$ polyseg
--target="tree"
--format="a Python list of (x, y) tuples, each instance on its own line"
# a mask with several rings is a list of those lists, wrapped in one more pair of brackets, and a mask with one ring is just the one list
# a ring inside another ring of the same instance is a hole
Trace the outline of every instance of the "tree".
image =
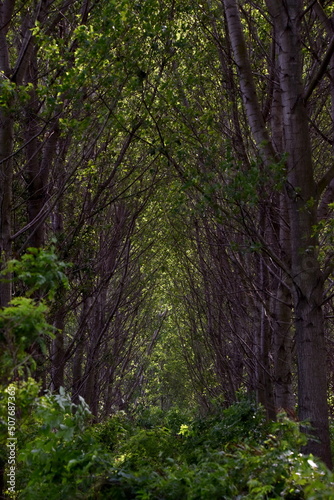
[[(281, 95), (281, 106), (283, 129), (283, 152), (287, 153), (286, 167), (287, 177), (285, 184), (285, 202), (288, 210), (291, 227), (290, 236), (290, 247), (291, 265), (286, 269), (292, 282), (296, 342), (298, 365), (298, 389), (299, 415), (301, 420), (309, 420), (314, 430), (315, 439), (310, 439), (307, 449), (320, 457), (330, 466), (331, 460), (329, 437), (327, 398), (326, 366), (322, 360), (326, 357), (323, 316), (324, 282), (329, 269), (321, 270), (318, 260), (318, 239), (314, 233), (314, 228), (317, 223), (317, 209), (323, 190), (333, 178), (332, 168), (317, 182), (315, 168), (312, 157), (312, 144), (308, 118), (307, 99), (310, 92), (303, 83), (302, 44), (302, 33), (303, 1), (297, 1), (286, 4), (268, 1), (267, 6), (273, 27), (273, 42), (278, 52), (277, 57), (278, 65), (275, 69)], [(264, 122), (248, 56), (238, 6), (234, 0), (224, 0), (224, 6), (231, 43), (240, 79), (240, 86), (250, 128), (264, 162), (273, 164), (276, 155)], [(329, 55), (325, 54), (325, 60), (329, 61)]]

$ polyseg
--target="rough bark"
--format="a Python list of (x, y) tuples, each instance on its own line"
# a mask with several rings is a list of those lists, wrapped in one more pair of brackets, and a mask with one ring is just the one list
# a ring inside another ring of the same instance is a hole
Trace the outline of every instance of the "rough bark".
[[(291, 282), (281, 268), (275, 269), (276, 277), (273, 281), (272, 286), (274, 296), (271, 302), (271, 312), (273, 319), (273, 345), (275, 405), (277, 410), (284, 410), (291, 415), (295, 413), (295, 400), (293, 388), (293, 340), (292, 325), (293, 321), (292, 314)], [(278, 70), (276, 57), (277, 49), (275, 26), (273, 30), (272, 51), (273, 60), (272, 77), (274, 81), (271, 108), (271, 118), (270, 122), (273, 146), (277, 155), (281, 156), (284, 152), (284, 129), (280, 86), (277, 80)], [(273, 218), (276, 234), (271, 238), (273, 247), (280, 258), (289, 268), (291, 263), (290, 252), (290, 226), (286, 199), (283, 193), (277, 193), (275, 201), (275, 213)]]

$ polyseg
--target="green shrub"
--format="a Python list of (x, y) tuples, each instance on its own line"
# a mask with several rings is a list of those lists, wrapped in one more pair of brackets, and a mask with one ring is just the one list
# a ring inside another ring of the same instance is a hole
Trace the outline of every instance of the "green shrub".
[(156, 406), (152, 406), (150, 407), (145, 407), (137, 409), (136, 413), (134, 416), (136, 423), (139, 427), (150, 429), (158, 426), (162, 426), (164, 423), (166, 413), (160, 408)]
[[(20, 490), (19, 499), (92, 499), (191, 500), (267, 500), (284, 498), (288, 500), (333, 500), (334, 476), (325, 466), (312, 456), (304, 456), (299, 451), (306, 438), (300, 433), (298, 423), (290, 420), (284, 415), (280, 415), (277, 422), (268, 424), (261, 409), (244, 400), (225, 410), (208, 418), (191, 420), (176, 409), (156, 419), (158, 425), (147, 428), (147, 412), (144, 420), (129, 418), (124, 412), (119, 412), (103, 423), (91, 426), (89, 411), (83, 399), (78, 406), (73, 404), (63, 390), (57, 395), (48, 395), (38, 398), (32, 384), (30, 388), (26, 388), (26, 398), (33, 410), (30, 415), (23, 403), (23, 420), (30, 425), (21, 424), (18, 482)], [(25, 399), (22, 391), (21, 401)]]
[(42, 296), (52, 301), (55, 297), (57, 290), (62, 287), (69, 288), (68, 280), (63, 271), (70, 265), (59, 261), (54, 248), (46, 249), (29, 247), (20, 260), (13, 259), (8, 262), (6, 267), (0, 274), (5, 275), (12, 272), (14, 276), (12, 280), (24, 283), (26, 287), (24, 294), (26, 296), (30, 296), (37, 292)]
[(89, 426), (89, 419), (90, 413), (87, 406), (82, 399), (79, 405), (74, 405), (62, 388), (59, 395), (49, 395), (39, 398), (34, 415), (33, 437), (27, 433), (21, 445), (18, 464), (19, 472), (17, 477), (20, 488), (20, 498), (27, 500), (35, 500), (48, 498), (49, 500), (77, 498), (86, 498), (96, 487), (103, 477), (109, 462), (108, 454), (94, 436)]
[(6, 276), (1, 281), (11, 280), (17, 282), (25, 296), (14, 297), (5, 308), (0, 309), (0, 381), (5, 384), (18, 377), (25, 378), (31, 374), (36, 368), (36, 361), (30, 353), (32, 349), (37, 347), (37, 351), (46, 354), (46, 337), (54, 338), (55, 328), (47, 322), (46, 318), (49, 308), (43, 300), (44, 299), (50, 303), (54, 300), (57, 291), (64, 287), (68, 287), (68, 281), (63, 271), (68, 265), (59, 261), (53, 249), (48, 250), (32, 248), (28, 248), (27, 253), (22, 256), (21, 260), (12, 260), (7, 263), (6, 268), (2, 270), (0, 274)]
[(159, 427), (148, 429), (139, 428), (119, 446), (113, 462), (112, 472), (106, 479), (103, 486), (103, 498), (136, 498), (144, 500), (166, 499), (177, 500), (221, 500), (240, 499), (260, 500), (285, 498), (289, 500), (318, 499), (328, 500), (333, 499), (334, 476), (323, 464), (311, 456), (304, 456), (298, 451), (305, 442), (305, 436), (300, 433), (298, 423), (290, 420), (284, 415), (280, 415), (277, 422), (268, 423), (261, 408), (256, 408), (251, 402), (243, 401), (209, 418), (196, 420), (191, 423), (181, 424), (181, 432), (177, 435), (169, 427)]
[(130, 436), (133, 430), (133, 423), (124, 411), (120, 411), (110, 416), (106, 421), (105, 421), (94, 426), (92, 431), (97, 440), (101, 443), (103, 443), (106, 448), (111, 451), (115, 451), (118, 445), (129, 436)]

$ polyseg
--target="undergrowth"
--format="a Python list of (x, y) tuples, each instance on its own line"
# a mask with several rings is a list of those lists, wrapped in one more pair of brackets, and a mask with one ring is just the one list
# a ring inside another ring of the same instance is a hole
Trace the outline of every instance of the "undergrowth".
[(85, 499), (198, 500), (250, 499), (255, 500), (277, 499), (300, 500), (333, 500), (334, 480), (333, 474), (316, 457), (301, 455), (300, 450), (306, 439), (296, 422), (290, 420), (283, 414), (278, 416), (277, 422), (268, 423), (261, 408), (246, 399), (204, 418), (193, 418), (176, 409), (165, 413), (156, 408), (147, 409), (134, 418), (120, 411), (103, 423), (92, 425), (89, 411), (84, 401), (75, 406), (63, 390), (57, 395), (36, 396), (36, 385), (31, 381), (16, 387), (17, 398), (24, 404), (25, 399), (29, 400), (33, 412), (22, 414), (18, 430), (18, 449), (17, 498), (27, 500)]

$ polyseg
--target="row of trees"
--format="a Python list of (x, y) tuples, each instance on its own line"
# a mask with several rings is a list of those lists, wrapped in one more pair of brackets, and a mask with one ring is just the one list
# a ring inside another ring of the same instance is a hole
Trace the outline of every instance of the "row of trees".
[[(307, 447), (331, 466), (328, 420), (327, 385), (332, 379), (332, 367), (325, 361), (332, 339), (332, 252), (334, 73), (334, 20), (331, 2), (253, 2), (237, 4), (236, 0), (210, 1), (194, 5), (186, 0), (163, 2), (156, 0), (128, 2), (57, 0), (22, 2), (1, 2), (0, 214), (1, 252), (3, 263), (32, 247), (41, 248), (52, 243), (63, 261), (74, 263), (68, 271), (70, 289), (60, 291), (49, 316), (58, 332), (46, 355), (35, 342), (29, 349), (37, 363), (37, 375), (46, 387), (71, 389), (74, 400), (83, 395), (98, 419), (138, 401), (160, 402), (163, 409), (176, 402), (199, 400), (204, 409), (217, 397), (229, 404), (236, 399), (240, 390), (254, 391), (271, 419), (281, 407), (293, 416), (297, 402), (299, 419), (311, 421), (314, 434)], [(25, 291), (10, 280), (0, 284), (1, 307)]]

